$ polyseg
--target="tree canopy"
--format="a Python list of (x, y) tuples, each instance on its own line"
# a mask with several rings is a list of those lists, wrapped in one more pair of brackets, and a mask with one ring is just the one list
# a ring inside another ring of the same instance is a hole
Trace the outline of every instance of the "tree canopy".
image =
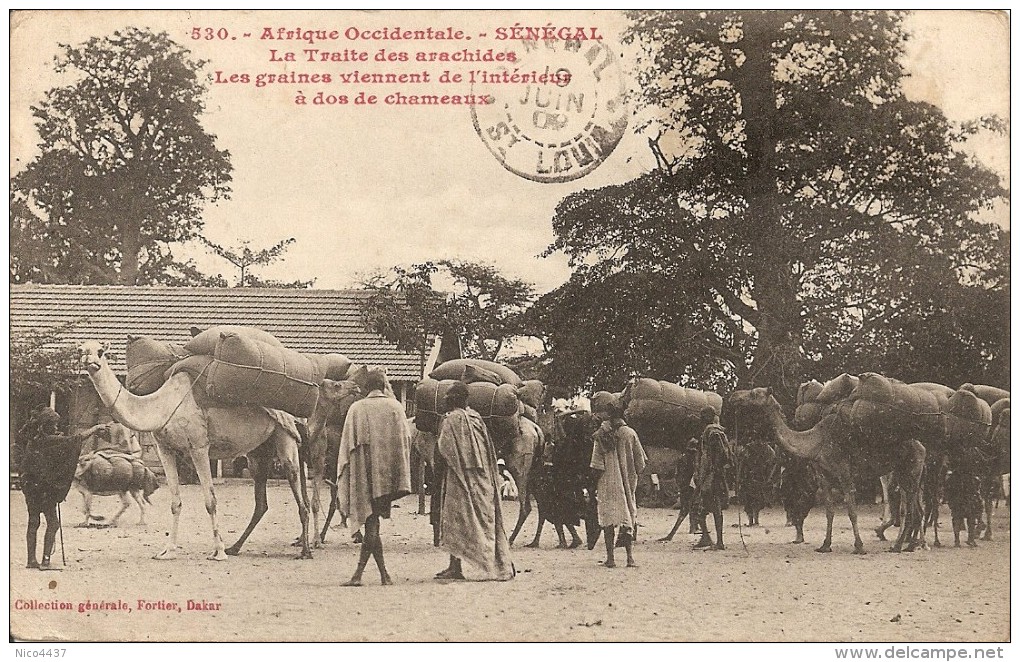
[[(256, 287), (301, 289), (310, 287), (314, 284), (314, 280), (281, 281), (261, 278), (251, 271), (251, 267), (267, 266), (282, 258), (287, 249), (297, 241), (293, 238), (283, 239), (270, 247), (262, 249), (252, 249), (249, 241), (242, 241), (240, 247), (225, 247), (214, 243), (200, 236), (203, 244), (215, 254), (227, 261), (239, 270), (236, 286), (241, 287)], [(227, 285), (224, 280), (223, 286)]]
[(12, 180), (12, 282), (155, 284), (200, 276), (192, 263), (174, 261), (170, 244), (195, 238), (201, 227), (204, 206), (229, 195), (231, 176), (230, 154), (216, 148), (214, 137), (201, 126), (206, 86), (198, 71), (205, 65), (167, 35), (130, 27), (103, 38), (93, 38), (78, 46), (63, 45), (54, 67), (71, 82), (48, 91), (44, 101), (33, 108), (40, 139), (40, 154)]
[[(968, 344), (987, 362), (1003, 362), (1001, 347), (971, 321), (953, 326), (949, 318), (1008, 314), (1008, 231), (980, 221), (977, 213), (1007, 199), (999, 177), (966, 153), (965, 140), (979, 131), (1003, 129), (996, 117), (954, 125), (935, 106), (906, 99), (901, 88), (903, 45), (908, 38), (901, 13), (860, 11), (634, 11), (624, 40), (639, 48), (635, 101), (657, 168), (631, 182), (572, 194), (558, 205), (553, 223), (556, 238), (548, 252), (565, 251), (576, 271), (571, 282), (545, 298), (538, 308), (550, 311), (555, 301), (570, 299), (607, 323), (633, 324), (633, 337), (603, 357), (590, 334), (591, 318), (559, 325), (548, 340), (553, 361), (572, 362), (605, 363), (605, 375), (635, 370), (705, 384), (721, 377), (747, 385), (771, 385), (790, 397), (808, 372), (846, 368), (859, 348), (882, 346), (889, 352), (909, 352), (911, 328), (931, 322), (942, 325), (927, 353), (944, 355)], [(872, 352), (867, 370), (900, 369), (901, 355)], [(924, 380), (951, 379), (960, 369), (934, 366)], [(963, 326), (982, 338), (964, 338)], [(709, 360), (694, 361), (695, 348)], [(959, 308), (960, 301), (983, 303)]]
[[(443, 260), (404, 267), (394, 267), (389, 274), (378, 274), (367, 279), (363, 284), (371, 293), (364, 303), (362, 312), (366, 327), (376, 332), (405, 351), (420, 351), (424, 355), (428, 337), (452, 334), (461, 339), (464, 355), (494, 360), (507, 341), (523, 332), (522, 314), (534, 296), (533, 286), (523, 281), (504, 277), (494, 266), (459, 260)], [(437, 277), (448, 282), (449, 291), (437, 290), (433, 285)]]

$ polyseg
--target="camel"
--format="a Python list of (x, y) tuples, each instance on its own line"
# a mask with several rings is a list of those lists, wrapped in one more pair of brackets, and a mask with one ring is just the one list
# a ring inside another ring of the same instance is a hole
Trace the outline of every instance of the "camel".
[[(324, 543), (329, 524), (336, 509), (336, 472), (341, 436), (347, 411), (363, 390), (355, 380), (336, 381), (325, 379), (320, 386), (319, 397), (315, 410), (307, 420), (308, 442), (302, 451), (312, 485), (311, 505), (314, 539), (313, 546), (317, 548)], [(323, 527), (319, 529), (322, 485), (327, 481), (331, 487), (330, 508)], [(326, 477), (327, 466), (329, 473)]]
[[(115, 490), (97, 490), (90, 477), (89, 467), (92, 461), (102, 458), (107, 453), (111, 453), (115, 456), (130, 456), (140, 461), (142, 454), (142, 449), (138, 439), (138, 433), (118, 423), (113, 423), (109, 430), (110, 442), (115, 449), (106, 449), (84, 455), (79, 461), (79, 467), (72, 485), (82, 495), (84, 519), (78, 527), (88, 527), (94, 525), (106, 527), (116, 527), (121, 516), (129, 509), (132, 497), (138, 505), (140, 510), (139, 526), (145, 526), (145, 504), (151, 504), (149, 497), (158, 487), (155, 477), (147, 468), (140, 474), (141, 481), (137, 484), (129, 479)], [(111, 496), (120, 495), (122, 507), (109, 522), (105, 523), (103, 517), (92, 514), (92, 500), (94, 496)]]
[[(554, 413), (553, 428), (554, 443), (546, 445), (540, 468), (537, 461), (531, 490), (535, 497), (538, 507), (538, 525), (533, 541), (524, 546), (539, 549), (542, 530), (545, 522), (553, 523), (558, 539), (558, 549), (574, 549), (582, 544), (574, 524), (583, 518), (591, 526), (591, 516), (584, 493), (586, 488), (592, 492), (590, 463), (593, 440), (592, 435), (594, 426), (589, 412), (577, 411), (564, 411)], [(571, 534), (571, 543), (567, 543), (564, 528)]]
[(530, 483), (533, 463), (535, 459), (541, 456), (545, 441), (544, 433), (538, 424), (525, 417), (521, 417), (520, 433), (500, 449), (498, 454), (504, 459), (506, 466), (518, 488), (518, 498), (520, 507), (518, 520), (508, 542), (512, 545), (531, 512), (531, 503), (532, 491)]
[(766, 424), (771, 427), (778, 443), (790, 454), (808, 460), (826, 485), (825, 493), (827, 526), (825, 540), (816, 551), (824, 553), (831, 552), (832, 530), (834, 515), (832, 487), (837, 484), (843, 492), (854, 537), (854, 554), (865, 554), (864, 545), (858, 529), (854, 469), (862, 469), (866, 473), (876, 476), (894, 471), (906, 496), (908, 517), (891, 551), (902, 551), (904, 541), (911, 540), (908, 551), (913, 549), (913, 536), (920, 530), (920, 483), (926, 455), (925, 447), (915, 439), (887, 438), (884, 443), (864, 445), (831, 413), (810, 429), (802, 432), (793, 431), (787, 424), (780, 406), (768, 388), (756, 388), (751, 390), (735, 391), (728, 401), (734, 408), (750, 410), (763, 416)]
[[(178, 551), (178, 526), (182, 505), (176, 451), (190, 456), (200, 481), (212, 527), (214, 550), (208, 558), (222, 562), (230, 555), (236, 555), (267, 509), (265, 490), (273, 451), (285, 468), (302, 524), (302, 550), (300, 558), (310, 558), (308, 509), (300, 481), (299, 434), (293, 415), (252, 405), (230, 406), (211, 401), (187, 372), (177, 372), (151, 395), (135, 396), (122, 385), (108, 365), (108, 349), (98, 342), (88, 341), (78, 347), (79, 355), (102, 401), (116, 421), (136, 431), (152, 432), (172, 497), (173, 524), (168, 544), (154, 558), (163, 560), (175, 558)], [(246, 454), (255, 480), (256, 506), (248, 526), (236, 543), (226, 550), (220, 534), (215, 493), (212, 482), (210, 459), (230, 459)]]
[[(675, 523), (670, 532), (665, 536), (657, 540), (660, 542), (669, 542), (674, 538), (682, 523), (691, 513), (696, 494), (693, 483), (697, 470), (697, 443), (689, 443), (678, 461), (676, 471), (676, 481), (679, 489), (676, 505), (679, 509)], [(690, 533), (695, 533), (695, 526), (700, 526), (699, 518), (695, 516), (691, 518), (691, 526)]]

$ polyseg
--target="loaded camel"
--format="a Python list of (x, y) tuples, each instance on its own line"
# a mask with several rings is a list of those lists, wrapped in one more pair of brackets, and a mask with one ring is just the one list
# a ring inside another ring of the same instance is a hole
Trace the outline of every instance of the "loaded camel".
[[(310, 558), (308, 509), (300, 483), (299, 434), (292, 415), (256, 406), (226, 406), (211, 400), (186, 371), (175, 373), (154, 393), (144, 396), (134, 395), (123, 386), (108, 365), (106, 348), (96, 341), (87, 341), (78, 348), (80, 358), (103, 403), (117, 422), (137, 431), (152, 432), (172, 497), (173, 526), (167, 546), (154, 559), (173, 559), (179, 547), (177, 541), (179, 519), (182, 506), (176, 451), (189, 456), (199, 477), (212, 527), (214, 549), (209, 559), (224, 561), (228, 555), (236, 555), (267, 509), (265, 496), (269, 465), (274, 452), (283, 464), (295, 499), (302, 524), (302, 558)], [(247, 454), (255, 481), (256, 508), (246, 530), (234, 545), (225, 550), (219, 528), (216, 499), (211, 476), (210, 459), (230, 459)]]
[(925, 447), (916, 439), (902, 439), (894, 436), (878, 444), (865, 445), (831, 414), (827, 416), (809, 430), (801, 432), (794, 431), (787, 425), (780, 406), (767, 387), (736, 391), (730, 396), (729, 403), (735, 408), (760, 415), (764, 423), (774, 431), (775, 438), (784, 450), (796, 457), (808, 460), (826, 485), (825, 493), (827, 526), (825, 539), (816, 552), (831, 552), (832, 530), (834, 511), (831, 486), (838, 485), (844, 493), (854, 538), (854, 554), (865, 554), (864, 545), (858, 530), (854, 470), (859, 468), (876, 477), (894, 470), (905, 492), (908, 506), (907, 526), (903, 527), (892, 551), (901, 551), (904, 543), (919, 527), (919, 488), (926, 455)]
[[(538, 526), (533, 540), (525, 547), (538, 548), (544, 523), (549, 522), (554, 526), (558, 539), (558, 549), (573, 549), (580, 546), (582, 542), (576, 530), (581, 518), (585, 519), (589, 542), (599, 530), (585, 493), (594, 494), (590, 465), (595, 427), (590, 411), (565, 411), (554, 414), (554, 443), (546, 446), (541, 468), (536, 465), (530, 491), (534, 494), (538, 508)], [(571, 534), (571, 541), (568, 546), (564, 532), (564, 527)]]
[(523, 416), (520, 419), (520, 433), (501, 447), (498, 452), (518, 488), (518, 498), (520, 506), (518, 520), (512, 533), (509, 538), (509, 545), (513, 543), (531, 512), (532, 482), (532, 472), (534, 461), (541, 457), (545, 443), (545, 434), (538, 424)]
[[(924, 538), (928, 527), (934, 528), (935, 546), (939, 546), (938, 533), (938, 509), (943, 485), (945, 458), (944, 427), (941, 423), (945, 400), (954, 392), (946, 386), (926, 382), (906, 385), (874, 373), (865, 373), (858, 376), (845, 373), (822, 384), (814, 380), (800, 385), (798, 392), (795, 424), (798, 430), (808, 430), (827, 416), (839, 413), (841, 424), (857, 418), (854, 394), (867, 383), (867, 410), (872, 411), (863, 420), (873, 421), (865, 428), (856, 423), (845, 429), (855, 444), (866, 451), (863, 455), (868, 460), (878, 449), (878, 455), (885, 453), (885, 447), (877, 449), (890, 435), (901, 441), (915, 439), (925, 447), (925, 462), (918, 495), (919, 518), (911, 520), (909, 549), (926, 545)], [(879, 539), (885, 541), (885, 531), (892, 526), (902, 527), (902, 512), (912, 507), (911, 501), (901, 498), (906, 490), (900, 487), (896, 473), (890, 471), (879, 477), (882, 489), (884, 506), (880, 525), (874, 530)], [(874, 475), (873, 467), (865, 467), (864, 474)], [(882, 401), (878, 404), (870, 399), (877, 396)], [(798, 541), (803, 536), (798, 528)], [(860, 470), (855, 466), (859, 479)], [(905, 414), (909, 418), (900, 420)]]
[[(78, 527), (100, 526), (116, 527), (120, 517), (129, 509), (132, 497), (141, 510), (138, 525), (145, 526), (145, 504), (152, 504), (148, 497), (159, 488), (155, 475), (141, 462), (142, 449), (138, 439), (138, 433), (119, 423), (111, 423), (108, 430), (110, 446), (80, 457), (72, 487), (82, 494), (84, 519)], [(108, 496), (119, 495), (122, 507), (107, 524), (101, 516), (92, 514), (92, 500), (94, 496)], [(109, 467), (113, 461), (132, 469), (102, 480), (95, 469), (95, 463), (104, 463)]]
[[(366, 391), (358, 384), (359, 375), (367, 375), (367, 370), (363, 367), (358, 370), (353, 379), (338, 381), (324, 379), (319, 389), (319, 396), (315, 410), (307, 420), (308, 436), (307, 444), (301, 450), (312, 484), (311, 506), (313, 525), (314, 547), (319, 547), (324, 543), (330, 522), (336, 510), (336, 472), (342, 432), (347, 412), (352, 404)], [(324, 481), (330, 485), (330, 506), (323, 527), (319, 528), (319, 515), (322, 508), (321, 495)]]

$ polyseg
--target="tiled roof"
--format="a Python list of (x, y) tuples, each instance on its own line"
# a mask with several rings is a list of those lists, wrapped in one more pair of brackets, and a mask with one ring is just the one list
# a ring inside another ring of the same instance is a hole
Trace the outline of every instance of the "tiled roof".
[(164, 341), (185, 342), (191, 338), (190, 327), (206, 328), (220, 324), (255, 326), (273, 334), (288, 348), (307, 353), (341, 353), (357, 363), (385, 366), (392, 380), (418, 380), (421, 376), (419, 355), (402, 352), (376, 334), (365, 329), (361, 320), (360, 303), (368, 296), (368, 292), (353, 290), (231, 288), (199, 288), (50, 285), (11, 285), (10, 290), (10, 320), (12, 337), (30, 330), (41, 330), (83, 320), (64, 336), (69, 344), (89, 340), (105, 341), (116, 354), (111, 365), (115, 372), (122, 373), (126, 370), (123, 360), (127, 334), (148, 336)]

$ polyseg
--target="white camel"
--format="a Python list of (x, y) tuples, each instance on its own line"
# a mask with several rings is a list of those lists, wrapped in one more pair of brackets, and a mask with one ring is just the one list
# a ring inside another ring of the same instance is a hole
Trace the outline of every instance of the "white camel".
[[(256, 406), (228, 406), (210, 400), (186, 372), (177, 372), (152, 395), (137, 396), (129, 392), (119, 381), (108, 365), (106, 348), (98, 342), (88, 341), (79, 346), (79, 355), (102, 401), (116, 421), (134, 430), (153, 433), (172, 497), (173, 526), (167, 546), (154, 557), (160, 559), (174, 558), (178, 549), (178, 524), (182, 506), (176, 452), (183, 453), (191, 458), (200, 481), (213, 531), (214, 549), (209, 559), (221, 561), (227, 559), (227, 553), (236, 554), (261, 517), (257, 509), (243, 535), (229, 550), (225, 550), (218, 523), (216, 498), (212, 482), (210, 459), (229, 459), (247, 454), (252, 463), (252, 451), (270, 441), (284, 467), (297, 505), (302, 525), (302, 558), (310, 558), (308, 508), (300, 482), (299, 435), (293, 417), (287, 413)], [(256, 463), (271, 460), (260, 453)], [(256, 481), (256, 497), (260, 487)]]

